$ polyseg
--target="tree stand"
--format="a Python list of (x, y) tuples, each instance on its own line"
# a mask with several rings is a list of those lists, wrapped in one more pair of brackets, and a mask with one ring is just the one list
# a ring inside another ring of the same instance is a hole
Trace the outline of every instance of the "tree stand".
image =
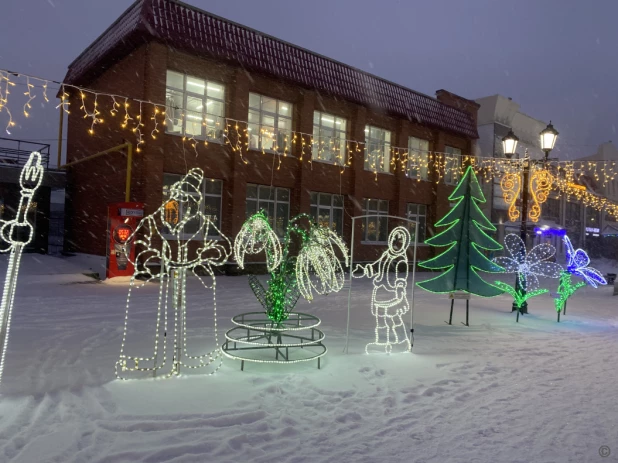
[(232, 321), (236, 326), (226, 332), (226, 340), (222, 347), (223, 353), (229, 358), (241, 361), (241, 371), (244, 371), (244, 361), (259, 363), (288, 364), (317, 360), (317, 368), (321, 368), (320, 359), (328, 351), (322, 342), (325, 336), (323, 332), (317, 328), (321, 322), (319, 318), (312, 315), (294, 312), (290, 313), (288, 319), (277, 324), (269, 319), (263, 312), (252, 312), (233, 316)]

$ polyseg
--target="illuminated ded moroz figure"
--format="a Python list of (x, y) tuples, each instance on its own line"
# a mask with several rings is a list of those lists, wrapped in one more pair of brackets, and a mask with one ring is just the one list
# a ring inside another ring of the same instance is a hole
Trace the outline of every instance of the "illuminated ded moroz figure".
[[(391, 231), (388, 241), (388, 248), (379, 259), (371, 264), (357, 266), (353, 276), (357, 278), (368, 277), (373, 279), (373, 287), (371, 309), (372, 313), (376, 318), (375, 341), (366, 345), (366, 352), (383, 352), (390, 353), (394, 351), (407, 352), (411, 350), (411, 345), (402, 316), (410, 310), (407, 295), (408, 264), (407, 251), (412, 239), (406, 227), (399, 226)], [(363, 273), (359, 274), (360, 269)]]
[[(131, 280), (127, 302), (123, 337), (120, 356), (116, 364), (116, 376), (123, 379), (134, 376), (130, 372), (150, 372), (156, 377), (158, 370), (166, 370), (167, 376), (178, 375), (183, 368), (196, 369), (206, 367), (222, 359), (217, 332), (216, 293), (216, 281), (213, 269), (226, 263), (231, 251), (231, 243), (203, 212), (203, 171), (194, 167), (178, 182), (171, 186), (168, 197), (157, 211), (143, 219), (127, 242), (135, 241), (137, 248), (134, 274)], [(154, 333), (154, 347), (143, 356), (129, 355), (126, 351), (127, 335), (130, 324), (140, 325), (139, 321), (132, 320), (129, 309), (133, 290), (140, 287), (150, 280), (159, 280), (159, 286)], [(193, 338), (190, 346), (188, 341), (190, 320), (196, 320), (194, 310), (209, 305), (207, 298), (202, 297), (188, 308), (186, 289), (187, 276), (193, 274), (206, 290), (212, 293), (215, 350), (205, 353), (195, 354), (200, 347)], [(173, 335), (173, 350), (168, 354), (168, 339)], [(220, 236), (219, 240), (207, 239), (212, 235)], [(214, 372), (220, 367), (221, 361), (210, 373)]]

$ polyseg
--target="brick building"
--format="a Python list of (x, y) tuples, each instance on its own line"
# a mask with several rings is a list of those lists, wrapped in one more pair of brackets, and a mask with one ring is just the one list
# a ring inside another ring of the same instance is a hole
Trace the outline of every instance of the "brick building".
[[(94, 135), (89, 134), (93, 119), (85, 116), (79, 92), (66, 86), (72, 108), (68, 120), (67, 163), (127, 141), (134, 142), (141, 131), (145, 142), (133, 159), (131, 201), (145, 201), (147, 214), (161, 205), (166, 188), (191, 167), (203, 168), (206, 179), (206, 212), (217, 218), (222, 232), (233, 238), (248, 214), (259, 208), (265, 208), (279, 231), (289, 218), (304, 211), (341, 232), (349, 244), (352, 218), (366, 211), (418, 218), (423, 225), (419, 242), (425, 237), (424, 223), (431, 224), (449, 209), (448, 197), (459, 174), (458, 166), (475, 151), (477, 103), (440, 89), (433, 98), (179, 2), (168, 0), (138, 0), (70, 65), (64, 83), (159, 104), (141, 104), (141, 127), (136, 125), (140, 104), (130, 100), (128, 127), (122, 130), (124, 98), (116, 98), (119, 105), (103, 94), (96, 97), (102, 123), (94, 125)], [(106, 204), (124, 199), (126, 160), (116, 153), (74, 166), (69, 172), (67, 247), (78, 252), (105, 254)], [(390, 224), (382, 218), (357, 221), (355, 259), (369, 259), (382, 250)], [(94, 95), (85, 91), (85, 110), (94, 106)], [(404, 156), (407, 151), (418, 153), (413, 164)], [(428, 247), (419, 248), (419, 258), (429, 255)], [(437, 174), (436, 165), (453, 167)]]

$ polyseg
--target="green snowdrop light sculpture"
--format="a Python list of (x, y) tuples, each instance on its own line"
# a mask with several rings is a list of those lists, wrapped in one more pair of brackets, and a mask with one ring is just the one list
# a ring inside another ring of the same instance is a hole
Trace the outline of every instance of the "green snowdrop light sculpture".
[[(255, 255), (265, 252), (266, 256), (266, 266), (270, 277), (266, 289), (255, 275), (249, 275), (250, 287), (258, 300), (264, 308), (269, 319), (277, 325), (285, 321), (301, 296), (309, 301), (313, 300), (314, 294), (327, 294), (341, 290), (344, 283), (344, 272), (342, 264), (337, 255), (338, 250), (347, 267), (349, 259), (346, 245), (338, 235), (328, 228), (315, 223), (309, 215), (301, 214), (291, 219), (281, 242), (270, 225), (264, 212), (260, 211), (247, 219), (243, 225), (235, 240), (234, 249), (237, 263), (242, 270), (245, 266), (246, 254)], [(298, 237), (298, 253), (294, 255), (291, 248), (297, 243), (292, 237)]]

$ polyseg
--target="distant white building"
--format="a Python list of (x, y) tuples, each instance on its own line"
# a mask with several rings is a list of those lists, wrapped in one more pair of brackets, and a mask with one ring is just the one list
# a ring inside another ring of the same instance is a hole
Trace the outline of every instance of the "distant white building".
[[(547, 127), (548, 122), (536, 119), (520, 111), (520, 106), (510, 98), (499, 95), (493, 95), (474, 100), (480, 105), (477, 122), (479, 137), (477, 144), (477, 156), (504, 158), (502, 139), (511, 129), (519, 139), (515, 156), (522, 157), (527, 149), (532, 159), (541, 159), (545, 156), (540, 145), (540, 132)], [(584, 235), (584, 207), (576, 202), (568, 202), (556, 192), (552, 192), (549, 199), (542, 207), (542, 216), (536, 224), (528, 224), (530, 236), (535, 236), (535, 242), (548, 241), (555, 245), (560, 252), (562, 248), (561, 237), (566, 232), (575, 244), (579, 244)], [(500, 178), (496, 178), (487, 185), (485, 193), (487, 198), (486, 211), (491, 213), (491, 220), (498, 228), (498, 239), (502, 240), (505, 233), (519, 233), (520, 222), (510, 222), (508, 216), (508, 205), (504, 201), (500, 184)], [(550, 157), (565, 157), (558, 147), (550, 153)]]

